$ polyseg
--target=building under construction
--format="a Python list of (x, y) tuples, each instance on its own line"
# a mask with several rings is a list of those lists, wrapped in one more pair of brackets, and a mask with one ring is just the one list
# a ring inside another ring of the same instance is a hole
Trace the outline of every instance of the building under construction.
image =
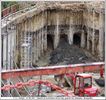
[[(2, 93), (2, 97), (29, 96), (33, 97), (38, 96), (98, 96), (104, 96), (104, 60), (105, 38), (104, 40), (105, 34), (105, 1), (79, 1), (61, 2), (57, 1), (55, 2), (51, 1), (31, 2), (23, 2), (18, 2), (14, 5), (12, 5), (7, 8), (3, 9), (1, 13), (2, 17), (1, 22), (1, 27), (2, 49), (2, 89), (1, 87)], [(81, 89), (79, 85), (83, 83), (84, 89)]]

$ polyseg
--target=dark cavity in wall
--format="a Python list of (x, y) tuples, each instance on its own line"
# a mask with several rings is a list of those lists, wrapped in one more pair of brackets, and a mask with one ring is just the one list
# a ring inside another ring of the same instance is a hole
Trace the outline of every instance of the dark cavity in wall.
[(94, 50), (95, 56), (98, 56), (98, 51), (99, 53), (98, 49), (99, 41), (99, 30), (95, 30), (95, 34), (94, 41)]
[(89, 49), (92, 53), (92, 42), (93, 41), (89, 40)]
[(81, 41), (81, 34), (79, 33), (75, 33), (73, 37), (73, 44), (74, 44), (80, 47)]
[(54, 35), (48, 34), (47, 37), (47, 49), (49, 50), (53, 50), (54, 48)]
[(60, 37), (60, 41), (68, 42), (67, 37), (67, 35), (65, 34), (61, 34)]

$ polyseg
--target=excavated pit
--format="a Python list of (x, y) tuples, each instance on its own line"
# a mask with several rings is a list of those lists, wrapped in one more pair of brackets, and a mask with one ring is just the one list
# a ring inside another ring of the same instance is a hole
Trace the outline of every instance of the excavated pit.
[(84, 50), (78, 47), (80, 45), (78, 44), (80, 40), (79, 36), (78, 38), (76, 34), (76, 36), (77, 38), (75, 39), (79, 38), (79, 40), (75, 42), (77, 44), (75, 45), (69, 45), (66, 39), (67, 38), (62, 38), (61, 37), (60, 42), (57, 48), (54, 50), (53, 51), (50, 55), (50, 63), (48, 64), (54, 64), (52, 65), (57, 64), (55, 65), (60, 64), (58, 65), (63, 64), (74, 64), (81, 63), (92, 62), (96, 60), (94, 59), (93, 59), (85, 54)]
[[(46, 14), (45, 11), (43, 11), (44, 13), (36, 15), (35, 14), (37, 11), (33, 10), (35, 12), (28, 13), (28, 16), (24, 14), (24, 17), (14, 20), (17, 24), (16, 26), (20, 28), (16, 28), (16, 35), (13, 35), (19, 38), (18, 39), (16, 38), (16, 48), (20, 50), (18, 52), (20, 55), (20, 51), (23, 51), (21, 60), (23, 60), (22, 65), (22, 69), (24, 65), (26, 68), (26, 63), (28, 63), (27, 67), (28, 66), (35, 67), (35, 68), (40, 66), (41, 67), (49, 65), (59, 65), (83, 63), (101, 61), (96, 59), (89, 53), (90, 51), (92, 54), (92, 50), (95, 49), (95, 55), (100, 55), (102, 58), (102, 50), (102, 46), (100, 46), (102, 43), (103, 38), (101, 38), (104, 31), (102, 28), (104, 26), (103, 21), (99, 18), (104, 18), (100, 12), (100, 16), (97, 8), (98, 17), (95, 17), (97, 15), (95, 11), (94, 13), (94, 17), (92, 16), (93, 14), (91, 9), (91, 12), (82, 11), (83, 7), (89, 9), (87, 8), (92, 7), (90, 8), (96, 10), (90, 5), (85, 4), (85, 6), (82, 4), (80, 5), (76, 4), (71, 6), (67, 3), (68, 5), (60, 3), (58, 7), (58, 3), (56, 3), (56, 8), (55, 8), (55, 4), (50, 3), (48, 7), (48, 3), (47, 5), (47, 9), (49, 8)], [(35, 27), (34, 30), (30, 30), (32, 32), (28, 32), (28, 33), (32, 33), (28, 36), (31, 37), (31, 35), (34, 31), (33, 38), (33, 47), (31, 47), (35, 50), (29, 50), (26, 54), (28, 55), (23, 54), (28, 50), (26, 49), (23, 50), (23, 46), (21, 49), (20, 43), (23, 41), (29, 42), (28, 41), (29, 37), (27, 41), (23, 38), (21, 42), (21, 37), (27, 36), (27, 28), (24, 26), (31, 27), (29, 28), (33, 29), (33, 25)], [(45, 30), (45, 23), (48, 23), (51, 28), (52, 25), (57, 26), (49, 30), (49, 27), (47, 31), (47, 32), (38, 31), (39, 27), (39, 25), (43, 27), (41, 30)], [(86, 25), (82, 31), (82, 26), (81, 27), (81, 31), (82, 33), (84, 29), (84, 37), (85, 41), (84, 42), (82, 38), (81, 34), (77, 33), (76, 33), (78, 28), (78, 30), (80, 29), (79, 25), (84, 25), (85, 24)], [(96, 85), (100, 86), (100, 87), (104, 88), (105, 85), (103, 80), (95, 79), (94, 77)], [(72, 38), (65, 35), (66, 34), (70, 34), (69, 36), (71, 35), (72, 31), (74, 33), (73, 38), (73, 45), (68, 44), (68, 39)], [(57, 95), (59, 94), (55, 91), (47, 90), (47, 88), (42, 86), (42, 90), (49, 92), (51, 92), (51, 96), (54, 96), (53, 92)], [(56, 84), (56, 83), (54, 79), (54, 74), (53, 77), (47, 77), (50, 75), (46, 75), (48, 76), (45, 76), (45, 80), (51, 80), (52, 83)], [(89, 37), (91, 39), (87, 39), (88, 34), (93, 37), (92, 35), (93, 31), (95, 32), (94, 41)], [(37, 78), (33, 77), (29, 77), (24, 80), (28, 80), (27, 81), (31, 79), (38, 80), (41, 78), (37, 76)], [(17, 91), (24, 95), (22, 96), (27, 96), (27, 92), (25, 95), (24, 89), (21, 89)], [(33, 20), (30, 20), (29, 15), (33, 16), (34, 13), (34, 23), (33, 24)], [(35, 61), (33, 62), (36, 63), (31, 65), (31, 63), (32, 59), (34, 59), (39, 58)], [(86, 44), (81, 49), (81, 46), (80, 46), (82, 41)], [(4, 51), (3, 56), (5, 58), (4, 54), (7, 54), (7, 52), (5, 53), (5, 48), (2, 46), (4, 49), (1, 51)], [(59, 40), (59, 45), (58, 42), (58, 38), (54, 37), (55, 35), (59, 36), (60, 42)], [(28, 87), (28, 90), (32, 90), (31, 91), (35, 89), (35, 87), (33, 88)], [(11, 40), (11, 38), (10, 34), (4, 36), (10, 36), (7, 38), (10, 38), (7, 40)], [(68, 10), (72, 10), (72, 14), (68, 15), (69, 14)], [(44, 55), (39, 53), (44, 49)], [(36, 92), (38, 88), (37, 86), (36, 89), (34, 96), (36, 96)], [(58, 43), (58, 47), (54, 49), (55, 45), (57, 45)], [(12, 21), (10, 16), (7, 21), (11, 20)], [(84, 19), (84, 23), (80, 22), (80, 21)], [(10, 96), (4, 92), (5, 96)], [(45, 38), (46, 37), (45, 33), (49, 35), (47, 35), (47, 40)], [(70, 90), (69, 85), (67, 90), (71, 91)], [(59, 6), (59, 11), (53, 10), (58, 9)], [(14, 31), (10, 31), (11, 33), (15, 33)], [(2, 62), (2, 66), (4, 64), (6, 62)], [(12, 29), (7, 27), (6, 27), (6, 29)], [(48, 47), (45, 49), (41, 47)], [(31, 54), (35, 56), (32, 58)], [(104, 91), (103, 90), (102, 95), (104, 95)], [(93, 2), (92, 5), (96, 5)], [(70, 19), (70, 18), (72, 18), (72, 23)], [(88, 49), (87, 48), (89, 42), (89, 46)], [(8, 51), (12, 51), (12, 49), (8, 50)], [(38, 12), (40, 12), (38, 7), (37, 9), (39, 10)], [(60, 11), (63, 9), (65, 11)], [(24, 34), (19, 34), (21, 33), (26, 33)], [(42, 42), (46, 41), (44, 44)], [(93, 47), (92, 49), (93, 45), (95, 45), (94, 48)], [(85, 51), (88, 50), (89, 49), (89, 52)], [(56, 22), (53, 20), (56, 19)], [(99, 27), (101, 28), (99, 30), (98, 27)], [(12, 43), (15, 43), (14, 40)], [(20, 47), (18, 48), (17, 47), (18, 45)], [(23, 13), (26, 11), (22, 11)], [(47, 17), (45, 17), (45, 13)], [(68, 32), (68, 28), (69, 26), (69, 30)], [(44, 34), (43, 36), (42, 34), (43, 32)], [(10, 45), (7, 47), (11, 47)], [(31, 52), (29, 55), (29, 51)], [(98, 76), (95, 74), (94, 72), (95, 76)], [(82, 7), (79, 6), (83, 5)], [(94, 19), (95, 21), (91, 20)], [(70, 20), (70, 23), (66, 23), (69, 22)], [(44, 36), (44, 41), (43, 38), (42, 38)], [(47, 42), (47, 45), (45, 45), (46, 43)], [(83, 48), (86, 48), (86, 50), (84, 49)], [(52, 6), (51, 5), (53, 5), (53, 9)], [(86, 17), (89, 16), (89, 18)], [(98, 30), (96, 30), (97, 27)], [(5, 43), (5, 41), (2, 42)], [(15, 80), (18, 81), (18, 79)], [(62, 96), (61, 93), (60, 96)], [(43, 5), (44, 8), (44, 3)], [(42, 18), (42, 23), (41, 21)], [(65, 19), (66, 21), (63, 20)], [(35, 24), (36, 21), (36, 26)], [(5, 27), (4, 23), (3, 24)], [(96, 26), (97, 25), (98, 25), (100, 26)], [(25, 58), (24, 60), (22, 59)], [(3, 61), (5, 60), (4, 58)], [(44, 80), (44, 75), (43, 78)], [(67, 87), (62, 87), (65, 88)], [(11, 41), (10, 42), (11, 45)]]
[(53, 37), (52, 35), (48, 35), (47, 37), (48, 41), (47, 45), (48, 43), (48, 48), (44, 56), (41, 57), (37, 63), (37, 65), (41, 66), (54, 65), (59, 65), (72, 64), (85, 63), (92, 62), (96, 62), (97, 60), (89, 53), (85, 50), (81, 48), (80, 48), (79, 44), (80, 40), (80, 36), (76, 34), (74, 38), (75, 44), (71, 45), (68, 42), (67, 35), (63, 34), (64, 35), (60, 35), (60, 39), (59, 44), (55, 50), (53, 47)]

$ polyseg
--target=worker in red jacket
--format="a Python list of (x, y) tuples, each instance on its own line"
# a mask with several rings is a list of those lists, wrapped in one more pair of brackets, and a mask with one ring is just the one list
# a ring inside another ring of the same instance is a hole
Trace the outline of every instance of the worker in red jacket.
[(104, 78), (103, 75), (104, 75), (104, 71), (103, 67), (101, 67), (100, 72), (100, 77), (103, 78)]

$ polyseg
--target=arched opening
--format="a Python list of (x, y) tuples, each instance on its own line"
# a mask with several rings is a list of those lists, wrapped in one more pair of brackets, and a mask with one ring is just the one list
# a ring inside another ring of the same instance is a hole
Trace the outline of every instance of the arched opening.
[(54, 48), (54, 36), (50, 34), (48, 34), (47, 37), (47, 49), (49, 50), (53, 50)]
[(65, 34), (61, 34), (60, 37), (60, 41), (68, 42), (67, 35)]
[(77, 33), (78, 34), (74, 34), (73, 39), (73, 44), (74, 44), (80, 47), (81, 41), (81, 34)]

